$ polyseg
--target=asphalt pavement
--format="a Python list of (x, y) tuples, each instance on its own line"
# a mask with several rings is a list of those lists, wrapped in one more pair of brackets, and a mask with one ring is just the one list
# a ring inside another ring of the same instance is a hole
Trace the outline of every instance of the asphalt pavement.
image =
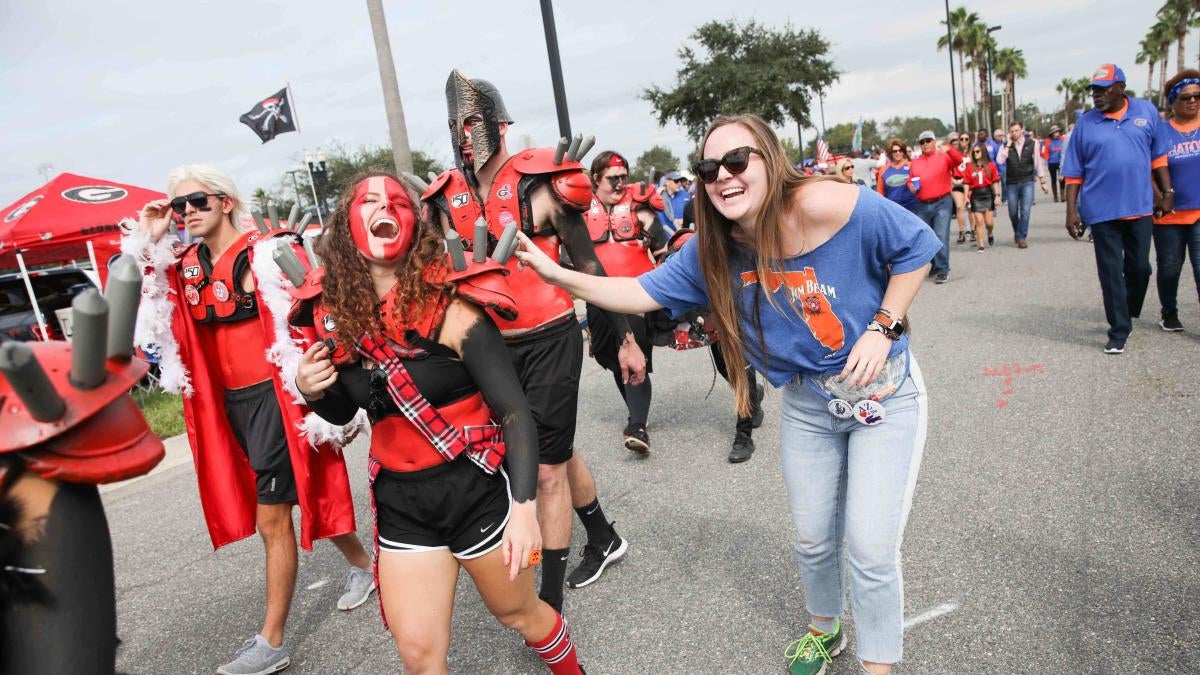
[[(931, 394), (928, 442), (903, 548), (906, 618), (904, 673), (1200, 673), (1200, 311), (1195, 284), (1185, 271), (1179, 294), (1185, 333), (1167, 334), (1157, 328), (1159, 305), (1153, 285), (1123, 356), (1104, 355), (1105, 326), (1091, 245), (1066, 237), (1063, 206), (1039, 194), (1027, 251), (1015, 248), (1006, 214), (997, 219), (997, 247), (976, 255), (973, 245), (953, 245), (949, 284), (923, 286), (912, 312), (913, 346)], [(803, 631), (806, 616), (779, 464), (779, 391), (767, 392), (765, 425), (754, 434), (758, 450), (750, 462), (732, 466), (724, 460), (733, 436), (732, 396), (702, 350), (681, 353), (656, 350), (650, 457), (637, 459), (620, 445), (625, 412), (610, 375), (585, 360), (577, 445), (595, 474), (604, 508), (630, 543), (629, 555), (589, 588), (568, 592), (565, 611), (588, 673), (785, 673), (784, 647)], [(213, 673), (260, 625), (263, 602), (263, 554), (255, 537), (213, 553), (201, 515), (192, 467), (187, 462), (105, 493), (116, 558), (121, 670), (131, 673)], [(335, 609), (346, 567), (332, 544), (320, 542), (312, 554), (302, 553), (287, 642), (294, 658), (290, 673), (395, 673), (403, 668), (373, 601), (347, 614)], [(517, 636), (492, 620), (465, 574), (459, 584), (450, 667), (462, 673), (539, 673), (545, 671)], [(363, 541), (371, 534), (364, 442), (346, 451)], [(832, 664), (830, 673), (859, 672), (850, 651)], [(572, 569), (584, 535), (576, 524)]]

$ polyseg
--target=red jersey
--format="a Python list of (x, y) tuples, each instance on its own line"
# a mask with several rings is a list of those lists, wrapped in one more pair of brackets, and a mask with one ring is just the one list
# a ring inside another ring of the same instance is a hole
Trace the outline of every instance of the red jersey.
[(973, 164), (968, 164), (968, 168), (966, 176), (965, 185), (970, 188), (975, 189), (988, 187), (1000, 180), (998, 169), (995, 163), (989, 161), (985, 167), (979, 167)]

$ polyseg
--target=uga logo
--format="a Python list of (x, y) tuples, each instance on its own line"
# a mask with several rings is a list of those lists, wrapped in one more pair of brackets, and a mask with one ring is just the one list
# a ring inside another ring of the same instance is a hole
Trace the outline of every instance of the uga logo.
[(31, 210), (43, 197), (43, 195), (37, 195), (35, 196), (12, 211), (4, 218), (4, 222), (11, 222), (20, 218)]
[(70, 201), (87, 204), (98, 204), (118, 201), (128, 196), (128, 191), (123, 188), (112, 186), (97, 185), (93, 186), (80, 186), (63, 191), (60, 196)]
[(512, 196), (510, 184), (506, 183), (500, 187), (496, 194), (497, 197), (503, 200), (507, 200)]
[(453, 207), (460, 208), (466, 205), (470, 200), (469, 193), (464, 192), (452, 196), (450, 201)]

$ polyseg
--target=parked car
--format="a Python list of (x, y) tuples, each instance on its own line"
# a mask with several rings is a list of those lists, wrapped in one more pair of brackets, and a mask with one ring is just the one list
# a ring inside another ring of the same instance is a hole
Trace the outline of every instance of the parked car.
[[(69, 310), (73, 297), (86, 290), (97, 287), (90, 272), (73, 268), (30, 271), (30, 280), (50, 339), (65, 339), (70, 333), (69, 327), (60, 321), (59, 310)], [(34, 341), (43, 337), (21, 273), (0, 275), (0, 340), (14, 339), (21, 341)]]

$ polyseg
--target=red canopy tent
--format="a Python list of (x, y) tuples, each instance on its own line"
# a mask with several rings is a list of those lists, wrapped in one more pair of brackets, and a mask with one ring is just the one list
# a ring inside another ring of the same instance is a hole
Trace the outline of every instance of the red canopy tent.
[(150, 200), (165, 198), (164, 193), (102, 179), (64, 173), (0, 211), (0, 269), (17, 267), (16, 252), (20, 252), (27, 266), (88, 259), (87, 242), (92, 242), (99, 274), (102, 280), (107, 276), (107, 261), (119, 251), (120, 234), (117, 223), (125, 217), (136, 218), (142, 206)]

